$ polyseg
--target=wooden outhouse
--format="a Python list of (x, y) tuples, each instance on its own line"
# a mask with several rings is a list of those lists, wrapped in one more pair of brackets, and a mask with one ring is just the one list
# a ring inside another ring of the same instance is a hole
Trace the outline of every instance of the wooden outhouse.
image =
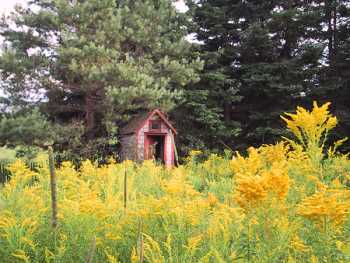
[(121, 148), (120, 155), (123, 160), (127, 160), (127, 159), (141, 162), (145, 160), (152, 159), (169, 167), (173, 166), (175, 163), (175, 149), (174, 138), (177, 133), (176, 129), (172, 125), (167, 118), (165, 114), (158, 109), (156, 109), (146, 114), (140, 115), (131, 120), (126, 126), (121, 129), (121, 140), (120, 138)]

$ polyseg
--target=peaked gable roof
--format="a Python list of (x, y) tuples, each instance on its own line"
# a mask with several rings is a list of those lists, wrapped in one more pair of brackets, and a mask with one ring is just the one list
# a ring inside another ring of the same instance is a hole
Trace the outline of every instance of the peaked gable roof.
[(145, 125), (145, 123), (155, 115), (158, 115), (163, 122), (171, 129), (174, 134), (178, 134), (176, 130), (169, 121), (163, 113), (158, 109), (154, 109), (154, 110), (146, 114), (141, 114), (132, 119), (126, 126), (121, 129), (121, 134), (123, 135), (136, 133), (140, 129)]

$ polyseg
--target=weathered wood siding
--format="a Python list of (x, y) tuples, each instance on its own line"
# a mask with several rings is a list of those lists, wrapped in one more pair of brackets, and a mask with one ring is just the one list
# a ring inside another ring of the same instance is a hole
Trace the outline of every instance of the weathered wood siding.
[[(137, 161), (144, 161), (146, 157), (145, 154), (145, 142), (147, 142), (147, 134), (150, 130), (150, 120), (154, 121), (159, 119), (160, 123), (160, 130), (157, 132), (165, 136), (164, 140), (165, 166), (174, 166), (174, 149), (173, 142), (171, 136), (171, 129), (165, 121), (161, 119), (160, 115), (152, 115), (148, 120), (144, 120), (144, 122), (139, 121), (142, 127), (136, 125), (129, 131), (121, 137), (121, 147), (120, 156), (123, 161), (127, 159)], [(131, 133), (135, 131), (137, 133)]]
[(135, 134), (130, 134), (132, 135), (125, 135), (120, 139), (121, 147), (120, 156), (122, 160), (138, 160), (137, 157), (137, 150), (136, 152), (137, 147), (136, 142), (136, 138)]

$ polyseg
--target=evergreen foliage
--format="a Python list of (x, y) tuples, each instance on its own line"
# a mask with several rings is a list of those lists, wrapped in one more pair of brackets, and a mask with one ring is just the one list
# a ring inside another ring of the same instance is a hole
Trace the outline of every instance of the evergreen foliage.
[(208, 101), (216, 106), (215, 110), (220, 113), (225, 130), (229, 130), (233, 120), (239, 123), (241, 132), (234, 140), (222, 137), (231, 147), (241, 149), (249, 145), (257, 145), (261, 143), (271, 143), (283, 134), (281, 123), (277, 121), (281, 113), (290, 110), (299, 104), (307, 104), (316, 99), (333, 101), (336, 108), (341, 110), (344, 126), (348, 125), (348, 107), (344, 102), (349, 89), (347, 63), (347, 48), (349, 44), (349, 1), (241, 1), (201, 0), (199, 1), (187, 1), (194, 19), (193, 31), (200, 42), (199, 48), (205, 64), (200, 83), (193, 87), (208, 93)]
[[(263, 1), (249, 0), (187, 0), (188, 11), (184, 14), (177, 11), (172, 0), (86, 0), (82, 1), (60, 0), (32, 0), (27, 8), (17, 7), (15, 12), (0, 21), (0, 34), (4, 40), (0, 58), (1, 89), (5, 96), (0, 100), (2, 115), (7, 117), (0, 125), (6, 125), (11, 120), (14, 131), (5, 131), (1, 137), (1, 144), (16, 142), (16, 122), (24, 125), (31, 118), (32, 108), (39, 108), (41, 116), (30, 130), (41, 129), (32, 136), (44, 136), (40, 125), (49, 125), (51, 135), (46, 135), (65, 156), (82, 156), (94, 159), (115, 152), (118, 144), (118, 128), (124, 125), (133, 115), (158, 107), (169, 113), (179, 131), (178, 141), (179, 151), (183, 154), (194, 148), (212, 151), (244, 149), (248, 146), (274, 142), (284, 134), (279, 116), (284, 112), (289, 112), (297, 105), (310, 105), (315, 100), (322, 102), (332, 101), (332, 110), (342, 119), (335, 137), (346, 137), (350, 128), (349, 102), (350, 66), (350, 0), (322, 0), (306, 1), (284, 0)], [(23, 143), (34, 143), (38, 139), (28, 136)], [(189, 42), (186, 38), (190, 32), (195, 42)]]
[(11, 101), (20, 107), (26, 106), (34, 101), (28, 101), (28, 94), (38, 94), (46, 100), (40, 104), (43, 112), (55, 123), (66, 125), (83, 120), (85, 130), (81, 138), (80, 151), (86, 152), (86, 157), (93, 158), (92, 154), (103, 148), (102, 154), (107, 154), (117, 142), (118, 126), (133, 113), (158, 107), (170, 111), (182, 97), (182, 87), (198, 78), (196, 71), (201, 68), (201, 62), (197, 59), (191, 60), (187, 59), (190, 45), (184, 38), (186, 30), (182, 27), (184, 16), (177, 12), (171, 1), (165, 0), (124, 1), (104, 0), (71, 1), (66, 0), (32, 0), (28, 8), (17, 7), (16, 11), (1, 22), (1, 34), (5, 40), (0, 64), (2, 80), (2, 87)]

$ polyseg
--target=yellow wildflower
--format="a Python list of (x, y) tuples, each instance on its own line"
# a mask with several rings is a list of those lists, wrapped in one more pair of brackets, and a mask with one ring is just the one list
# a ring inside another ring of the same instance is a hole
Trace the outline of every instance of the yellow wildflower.
[(111, 263), (118, 263), (118, 261), (116, 257), (108, 252), (108, 251), (105, 250), (105, 253), (107, 257), (108, 262)]
[(310, 259), (310, 263), (318, 263), (319, 262), (317, 257), (314, 255), (312, 255)]
[(297, 212), (300, 215), (316, 222), (321, 226), (325, 223), (325, 220), (336, 225), (341, 224), (346, 218), (349, 213), (350, 207), (348, 200), (344, 200), (344, 196), (345, 192), (340, 190), (341, 191), (331, 191), (324, 188), (312, 195), (304, 199), (298, 207)]
[(30, 258), (27, 256), (25, 251), (20, 249), (17, 249), (16, 252), (15, 252), (11, 254), (12, 256), (25, 262), (30, 262)]
[(120, 240), (121, 238), (121, 237), (111, 232), (107, 232), (105, 235), (106, 238), (112, 240)]
[(34, 250), (36, 246), (36, 245), (33, 241), (28, 238), (24, 236), (23, 235), (20, 239), (24, 244), (29, 245), (30, 248)]
[(143, 234), (145, 238), (144, 249), (145, 254), (145, 258), (150, 262), (159, 263), (165, 263), (165, 260), (162, 254), (161, 248), (160, 247), (157, 241), (154, 240), (151, 236), (144, 234)]
[(45, 248), (45, 260), (48, 262), (53, 259), (55, 258), (55, 254), (46, 247)]
[(259, 175), (238, 175), (236, 181), (235, 198), (239, 205), (243, 208), (247, 209), (255, 207), (259, 203), (265, 201), (267, 197), (273, 198), (276, 197), (280, 200), (284, 200), (288, 192), (290, 183), (289, 177), (286, 168), (283, 164), (278, 163), (274, 163), (271, 169), (262, 171)]
[(186, 163), (188, 163), (193, 162), (196, 158), (198, 156), (202, 154), (203, 152), (200, 150), (191, 150), (188, 155), (185, 159)]
[(291, 241), (291, 247), (297, 251), (301, 252), (305, 252), (309, 251), (309, 247), (303, 243), (303, 242), (298, 235), (295, 235)]
[(16, 221), (17, 222), (15, 217), (11, 216), (11, 214), (10, 214), (6, 216), (4, 215), (3, 214), (1, 219), (0, 217), (0, 229), (3, 228), (10, 228), (16, 225)]
[(201, 241), (202, 241), (203, 235), (196, 235), (198, 236), (190, 237), (188, 240), (188, 242), (187, 249), (192, 253), (197, 249)]
[[(329, 111), (329, 107), (330, 103), (326, 103), (319, 107), (316, 102), (314, 102), (312, 111), (308, 111), (301, 107), (297, 107), (297, 110), (295, 114), (285, 113), (286, 117), (280, 116), (286, 123), (288, 128), (295, 136), (301, 145), (305, 148), (311, 151), (310, 157), (315, 160), (319, 161), (323, 154), (322, 149), (328, 133), (331, 130), (337, 125), (337, 118), (331, 115)], [(337, 147), (342, 144), (345, 140), (341, 140), (336, 142), (333, 148), (329, 150), (329, 154), (333, 155)], [(294, 148), (298, 145), (291, 140), (287, 139)]]
[(132, 249), (131, 255), (130, 257), (131, 263), (135, 263), (139, 262), (139, 258), (138, 258), (136, 249), (134, 246)]
[(236, 179), (236, 183), (237, 185), (235, 191), (236, 193), (235, 198), (239, 205), (243, 208), (249, 208), (256, 205), (257, 202), (264, 200), (267, 196), (267, 192), (264, 186), (263, 179), (262, 177), (258, 176), (250, 176), (246, 175), (248, 176), (240, 176)]
[(248, 150), (248, 154), (249, 154), (247, 158), (242, 157), (239, 153), (237, 153), (235, 158), (232, 159), (231, 163), (231, 167), (235, 175), (243, 174), (246, 175), (256, 175), (262, 168), (264, 164), (262, 157), (259, 153), (257, 149), (251, 146)]
[(210, 206), (213, 206), (217, 204), (218, 202), (218, 198), (213, 194), (209, 192), (208, 195), (208, 201)]
[(274, 163), (270, 171), (265, 171), (261, 174), (264, 179), (264, 183), (265, 187), (269, 193), (275, 193), (277, 196), (279, 200), (281, 200), (285, 198), (287, 194), (289, 189), (290, 181), (287, 170), (281, 163)]

